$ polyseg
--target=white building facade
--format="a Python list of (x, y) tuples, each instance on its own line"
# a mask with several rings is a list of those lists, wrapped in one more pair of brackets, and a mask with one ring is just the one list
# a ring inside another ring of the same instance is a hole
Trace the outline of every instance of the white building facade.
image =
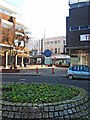
[(43, 41), (43, 51), (46, 51), (44, 50), (49, 49), (52, 53), (53, 54), (59, 54), (67, 52), (66, 51), (64, 46), (66, 45), (66, 37), (64, 36), (58, 36), (58, 37), (44, 38)]

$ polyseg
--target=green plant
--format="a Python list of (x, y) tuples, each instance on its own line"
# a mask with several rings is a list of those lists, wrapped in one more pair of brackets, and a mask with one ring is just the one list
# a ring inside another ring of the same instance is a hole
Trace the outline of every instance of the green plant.
[(23, 102), (30, 103), (44, 103), (53, 102), (57, 102), (65, 100), (67, 100), (71, 99), (76, 96), (80, 93), (80, 90), (78, 88), (74, 87), (65, 86), (59, 85), (43, 84), (9, 84), (7, 85), (3, 85), (2, 88), (2, 100), (12, 102), (18, 102), (25, 103)]

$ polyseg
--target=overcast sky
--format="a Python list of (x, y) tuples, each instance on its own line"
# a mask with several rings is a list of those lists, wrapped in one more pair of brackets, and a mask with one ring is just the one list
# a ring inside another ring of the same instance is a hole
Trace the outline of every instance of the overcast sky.
[(66, 35), (66, 16), (68, 16), (69, 7), (68, 6), (68, 0), (7, 0), (8, 2), (13, 4), (13, 5), (18, 7), (19, 10), (22, 15), (25, 22), (28, 26), (30, 29), (32, 33), (32, 36), (36, 38), (36, 39), (44, 37), (44, 33), (46, 37), (54, 37), (59, 36)]

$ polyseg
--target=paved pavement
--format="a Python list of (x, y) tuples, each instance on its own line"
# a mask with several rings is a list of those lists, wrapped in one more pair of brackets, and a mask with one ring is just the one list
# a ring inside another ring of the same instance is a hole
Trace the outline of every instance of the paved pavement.
[[(46, 66), (48, 65), (26, 65), (28, 66), (24, 67), (17, 66), (17, 69), (30, 69), (43, 68), (49, 68), (56, 67), (54, 65), (51, 67)], [(0, 70), (3, 69), (9, 69), (10, 67), (10, 66), (6, 68), (2, 66), (0, 66)]]
[(43, 65), (29, 65), (26, 67), (18, 67), (19, 70), (20, 68), (20, 72), (18, 73), (2, 73), (5, 74), (16, 74), (19, 75), (17, 74), (22, 75), (36, 75), (49, 76), (66, 76), (66, 74), (67, 68), (61, 67), (56, 67), (54, 66), (50, 67)]

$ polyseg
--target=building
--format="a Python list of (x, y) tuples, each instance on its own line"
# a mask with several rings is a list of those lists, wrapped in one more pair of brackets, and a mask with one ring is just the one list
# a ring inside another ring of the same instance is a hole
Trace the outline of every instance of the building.
[(90, 0), (69, 0), (69, 7), (70, 5), (69, 11), (69, 15), (66, 19), (66, 46), (68, 54), (71, 56), (71, 64), (81, 64), (90, 66), (90, 11), (89, 13), (90, 9)]
[(57, 36), (59, 37), (55, 37), (45, 38), (43, 40), (43, 51), (46, 51), (44, 50), (49, 49), (52, 53), (53, 54), (57, 54), (66, 53), (65, 47), (64, 47), (66, 44), (66, 37), (64, 36)]
[[(0, 0), (0, 66), (2, 66), (6, 68), (8, 68), (12, 65), (10, 64), (14, 64), (15, 69), (20, 63), (21, 62), (22, 64), (23, 66), (24, 58), (27, 57), (25, 58), (29, 57), (28, 49), (25, 46), (25, 45), (29, 38), (28, 37), (26, 33), (25, 32), (26, 27), (23, 23), (23, 22), (18, 19), (19, 17), (19, 15), (17, 9), (13, 6), (7, 2), (3, 0)], [(19, 60), (21, 59), (21, 61)]]
[[(43, 63), (49, 65), (51, 64), (52, 66), (52, 64), (55, 65), (59, 66), (60, 61), (62, 64), (61, 66), (66, 66), (66, 65), (68, 66), (70, 62), (70, 56), (66, 55), (66, 48), (65, 50), (66, 42), (66, 37), (64, 36), (59, 36), (55, 37), (51, 37), (47, 38), (45, 37), (40, 40), (39, 39), (35, 46), (35, 48), (37, 48), (36, 50), (37, 54), (33, 56), (33, 57), (38, 64), (38, 60), (41, 61), (40, 64)], [(50, 57), (46, 57), (44, 54), (44, 53), (46, 50), (50, 50), (51, 51), (51, 55)]]

